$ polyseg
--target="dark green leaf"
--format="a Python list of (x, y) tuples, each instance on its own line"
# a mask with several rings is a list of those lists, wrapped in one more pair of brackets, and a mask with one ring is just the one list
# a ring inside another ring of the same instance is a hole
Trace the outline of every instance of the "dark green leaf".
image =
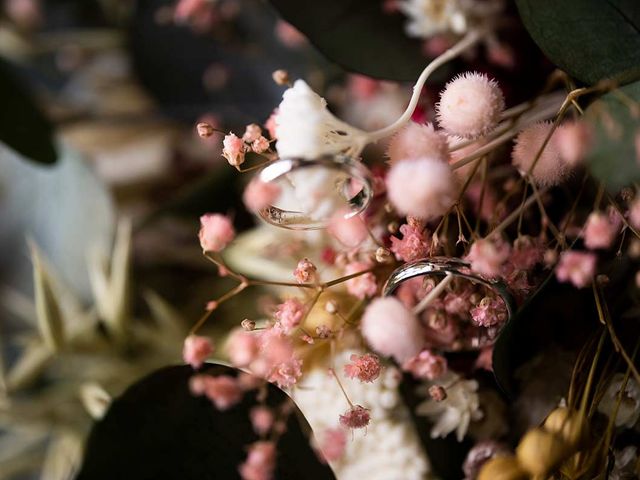
[(640, 180), (639, 144), (640, 140), (640, 81), (625, 86), (617, 90), (610, 92), (589, 106), (585, 117), (592, 127), (594, 138), (592, 142), (592, 147), (587, 155), (587, 160), (594, 176), (603, 182), (612, 191), (616, 191), (620, 188)]
[(637, 0), (516, 0), (520, 15), (527, 30), (541, 49), (553, 63), (576, 79), (587, 84), (593, 84), (605, 78), (620, 78), (623, 83), (625, 78), (637, 79), (640, 72), (640, 6)]
[(49, 164), (54, 163), (57, 158), (52, 136), (53, 132), (52, 126), (33, 102), (27, 91), (5, 62), (0, 59), (0, 141), (20, 153), (26, 158), (40, 163)]
[(414, 81), (427, 63), (420, 41), (407, 37), (403, 29), (405, 19), (400, 15), (389, 15), (382, 11), (383, 2), (368, 0), (327, 0), (302, 3), (296, 0), (269, 0), (285, 19), (297, 28), (328, 58), (348, 70), (377, 78), (400, 81)]
[[(207, 398), (191, 396), (188, 386), (189, 379), (194, 373), (190, 366), (173, 366), (159, 370), (130, 387), (122, 396), (114, 401), (103, 420), (95, 425), (88, 440), (83, 466), (77, 480), (94, 480), (133, 479), (146, 480), (159, 479), (201, 480), (216, 479), (239, 479), (238, 466), (246, 457), (246, 447), (259, 439), (253, 431), (249, 417), (249, 409), (257, 403), (255, 392), (247, 393), (242, 402), (226, 411), (218, 411)], [(329, 467), (320, 463), (311, 448), (298, 420), (302, 415), (296, 412), (289, 416), (286, 431), (278, 441), (278, 457), (275, 478), (284, 479), (329, 480), (334, 478)], [(267, 403), (273, 406), (289, 400), (284, 392), (271, 385), (268, 390)], [(236, 376), (238, 371), (221, 365), (207, 365), (207, 374)]]

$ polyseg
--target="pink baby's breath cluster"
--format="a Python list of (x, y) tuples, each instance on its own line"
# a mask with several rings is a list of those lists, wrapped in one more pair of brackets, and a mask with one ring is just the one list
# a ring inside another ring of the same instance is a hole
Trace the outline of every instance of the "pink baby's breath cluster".
[(423, 350), (417, 355), (409, 359), (403, 363), (402, 368), (405, 371), (409, 372), (415, 377), (419, 379), (424, 379), (432, 381), (442, 377), (447, 371), (447, 360), (442, 356), (436, 354), (429, 350)]
[(293, 273), (295, 278), (298, 283), (311, 283), (317, 281), (317, 268), (308, 258), (304, 258), (299, 261)]
[(507, 313), (505, 305), (503, 301), (499, 299), (488, 297), (484, 297), (479, 304), (470, 311), (473, 322), (480, 326), (487, 327), (492, 327), (504, 323), (507, 318)]
[(379, 360), (377, 356), (372, 354), (366, 354), (362, 355), (352, 354), (350, 358), (350, 362), (344, 366), (344, 370), (345, 376), (352, 378), (356, 378), (362, 382), (370, 383), (376, 380), (379, 376), (382, 368)]
[(588, 285), (594, 277), (597, 259), (596, 255), (589, 252), (569, 251), (565, 251), (560, 254), (560, 259), (555, 271), (557, 279), (561, 282), (569, 282), (578, 288), (582, 288)]
[(235, 237), (235, 231), (231, 220), (225, 215), (214, 213), (209, 213), (204, 215), (200, 219), (201, 227), (199, 233), (199, 239), (203, 252), (219, 252), (225, 248)]
[(239, 466), (239, 472), (243, 480), (272, 480), (274, 476), (276, 461), (276, 446), (274, 442), (270, 441), (259, 441), (249, 446), (247, 459)]
[(183, 358), (186, 363), (197, 369), (201, 367), (206, 359), (212, 354), (214, 350), (213, 345), (210, 339), (206, 337), (194, 335), (190, 335), (184, 340), (183, 354)]
[(429, 233), (423, 226), (416, 222), (412, 223), (400, 225), (399, 231), (402, 235), (402, 239), (395, 236), (391, 236), (391, 251), (397, 259), (407, 262), (411, 262), (428, 257), (431, 246), (431, 239)]
[(471, 264), (471, 268), (476, 272), (487, 277), (492, 278), (498, 277), (501, 273), (503, 267), (509, 258), (511, 251), (511, 246), (500, 237), (493, 237), (491, 238), (479, 239), (472, 244), (469, 252), (466, 258)]
[(359, 405), (355, 405), (350, 408), (343, 414), (339, 415), (339, 421), (342, 426), (346, 428), (355, 429), (364, 428), (370, 423), (371, 417), (368, 409)]
[[(371, 298), (378, 292), (378, 286), (376, 278), (374, 274), (370, 272), (357, 276), (345, 282), (348, 292), (359, 299)], [(369, 263), (357, 261), (355, 262), (350, 262), (345, 268), (345, 276), (351, 275), (368, 270), (371, 266)]]
[(213, 376), (212, 375), (194, 375), (190, 380), (190, 389), (193, 395), (199, 396), (204, 395), (213, 403), (218, 410), (224, 411), (233, 407), (241, 401), (245, 392), (236, 378), (227, 375)]
[(305, 311), (304, 305), (296, 298), (291, 298), (278, 305), (277, 309), (274, 316), (277, 322), (277, 326), (283, 329), (284, 332), (289, 333), (298, 326), (304, 317)]
[(254, 212), (258, 212), (272, 205), (277, 200), (281, 193), (281, 188), (274, 183), (262, 181), (260, 178), (256, 177), (248, 184), (243, 193), (243, 201), (248, 210)]

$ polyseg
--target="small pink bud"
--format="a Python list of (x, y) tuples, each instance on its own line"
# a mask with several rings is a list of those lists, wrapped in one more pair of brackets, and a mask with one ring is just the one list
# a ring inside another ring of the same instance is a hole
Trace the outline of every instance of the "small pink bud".
[(213, 346), (210, 340), (205, 337), (194, 335), (190, 335), (184, 340), (183, 357), (185, 363), (189, 364), (194, 368), (200, 368), (208, 356), (209, 357), (213, 352)]

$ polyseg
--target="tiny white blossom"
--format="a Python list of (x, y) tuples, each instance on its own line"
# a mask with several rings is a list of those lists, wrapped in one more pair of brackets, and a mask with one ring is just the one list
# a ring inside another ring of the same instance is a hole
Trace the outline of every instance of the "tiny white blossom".
[(447, 395), (444, 400), (437, 402), (430, 398), (416, 407), (416, 413), (429, 417), (434, 423), (431, 432), (431, 438), (444, 437), (455, 430), (457, 440), (462, 441), (467, 432), (471, 421), (482, 419), (482, 413), (479, 407), (478, 384), (477, 380), (465, 380), (453, 372), (448, 372), (445, 376), (439, 379), (437, 383), (443, 386), (446, 390)]
[(357, 155), (368, 141), (367, 133), (349, 125), (335, 117), (327, 108), (327, 102), (315, 92), (302, 80), (297, 80), (292, 87), (286, 90), (283, 95), (283, 99), (278, 108), (278, 112), (275, 118), (277, 141), (276, 147), (281, 158), (292, 157), (311, 159), (328, 154), (335, 154), (348, 151)]

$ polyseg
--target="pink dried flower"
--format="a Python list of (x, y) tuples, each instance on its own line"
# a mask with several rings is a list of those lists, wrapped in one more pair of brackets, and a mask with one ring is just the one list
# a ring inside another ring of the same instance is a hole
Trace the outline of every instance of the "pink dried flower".
[(595, 273), (596, 264), (597, 258), (595, 254), (589, 252), (565, 251), (560, 254), (560, 258), (556, 270), (556, 277), (561, 282), (570, 282), (578, 288), (585, 287), (592, 279)]
[(600, 212), (592, 212), (589, 216), (585, 225), (584, 236), (584, 242), (586, 247), (590, 249), (609, 248), (615, 239), (619, 230), (619, 225), (612, 222), (608, 215)]
[(397, 259), (407, 262), (411, 262), (428, 257), (431, 246), (430, 234), (418, 225), (402, 224), (399, 229), (402, 236), (402, 240), (394, 236), (390, 237), (391, 243), (390, 251), (394, 253)]
[(276, 461), (276, 447), (274, 442), (268, 441), (260, 441), (252, 444), (249, 448), (247, 459), (239, 467), (239, 472), (242, 480), (273, 480)]
[(436, 354), (429, 350), (423, 350), (417, 355), (409, 359), (402, 364), (402, 370), (412, 373), (413, 376), (419, 379), (435, 380), (443, 376), (447, 371), (447, 360), (442, 356)]
[(524, 235), (518, 237), (514, 242), (509, 259), (510, 264), (517, 270), (529, 270), (542, 261), (544, 256), (544, 247), (539, 241), (529, 236)]
[(265, 129), (269, 132), (269, 136), (272, 140), (277, 138), (276, 133), (277, 124), (276, 123), (276, 118), (278, 114), (278, 109), (276, 108), (271, 114), (269, 118), (267, 120), (264, 125)]
[(411, 122), (396, 134), (390, 141), (387, 151), (387, 155), (392, 164), (402, 160), (413, 159), (423, 157), (427, 157), (436, 159), (446, 162), (449, 155), (449, 151), (447, 139), (443, 134), (435, 130), (432, 124), (422, 124)]
[(563, 124), (558, 128), (555, 134), (557, 146), (561, 157), (567, 164), (574, 166), (581, 162), (588, 151), (590, 147), (592, 138), (592, 133), (588, 125), (582, 121), (571, 121)]
[(185, 363), (190, 364), (193, 368), (197, 369), (201, 367), (206, 359), (212, 354), (214, 349), (211, 341), (206, 337), (194, 335), (190, 335), (184, 340), (183, 357)]
[(351, 363), (344, 365), (344, 371), (345, 375), (350, 378), (358, 378), (361, 382), (370, 383), (377, 379), (379, 376), (382, 368), (379, 360), (377, 356), (372, 354), (366, 354), (362, 355), (352, 354), (350, 358)]
[(292, 357), (286, 361), (275, 366), (270, 373), (267, 379), (270, 382), (275, 383), (278, 387), (283, 389), (291, 387), (296, 384), (299, 379), (302, 375), (301, 366), (302, 368), (302, 360)]
[(447, 84), (440, 97), (440, 102), (436, 105), (438, 120), (441, 127), (451, 134), (467, 138), (475, 138), (486, 134), (495, 128), (505, 107), (503, 94), (495, 80), (489, 79), (486, 75), (475, 72), (467, 72), (456, 77)]
[(258, 139), (262, 134), (262, 130), (259, 125), (253, 123), (246, 126), (245, 131), (242, 137), (242, 140), (247, 143), (252, 143)]
[(466, 258), (471, 264), (471, 268), (476, 272), (490, 278), (494, 278), (500, 275), (502, 267), (509, 258), (511, 249), (509, 244), (499, 237), (493, 237), (476, 240), (471, 246), (469, 253)]
[(298, 326), (304, 317), (305, 313), (305, 308), (303, 303), (296, 298), (291, 298), (278, 305), (277, 309), (274, 316), (277, 321), (279, 326), (283, 329), (284, 332), (289, 333)]
[(258, 435), (262, 436), (268, 433), (272, 426), (274, 422), (274, 416), (273, 412), (269, 407), (263, 406), (254, 406), (250, 411), (250, 419), (254, 430)]
[(198, 396), (204, 395), (221, 411), (227, 410), (241, 401), (243, 396), (243, 391), (236, 378), (226, 375), (222, 375), (214, 377), (209, 375), (196, 375), (191, 378), (189, 384), (191, 393)]
[[(369, 272), (355, 277), (345, 282), (348, 292), (358, 298), (363, 299), (373, 297), (377, 292), (378, 288), (376, 278), (372, 272)], [(370, 264), (363, 262), (350, 262), (345, 269), (345, 275), (349, 275), (364, 271), (370, 268)]]
[(368, 237), (368, 231), (365, 223), (360, 216), (355, 215), (345, 219), (345, 212), (339, 211), (331, 217), (327, 230), (329, 234), (330, 234), (345, 246), (353, 248), (361, 244)]
[(407, 215), (422, 219), (429, 220), (442, 215), (454, 204), (456, 193), (456, 181), (449, 165), (433, 158), (423, 157), (418, 159), (404, 160), (396, 163), (392, 166), (386, 179), (387, 192), (389, 200), (400, 214)]
[(259, 341), (260, 335), (257, 333), (244, 331), (240, 328), (236, 328), (230, 334), (226, 344), (226, 351), (233, 366), (241, 368), (249, 366), (255, 359), (259, 352)]
[(260, 137), (253, 141), (251, 145), (251, 148), (255, 153), (260, 154), (264, 153), (268, 150), (270, 145), (268, 140), (263, 136), (260, 136)]
[[(552, 128), (552, 122), (539, 122), (525, 129), (518, 134), (512, 153), (512, 163), (523, 175), (529, 172), (539, 151)], [(566, 176), (569, 171), (569, 164), (561, 156), (556, 134), (554, 133), (549, 140), (536, 163), (531, 175), (533, 179), (538, 185), (551, 186), (559, 184)]]
[(375, 298), (366, 308), (361, 321), (361, 331), (364, 338), (374, 351), (386, 356), (393, 356), (400, 364), (418, 354), (422, 348), (423, 340), (423, 333), (421, 325), (416, 316), (397, 299), (393, 297)]
[(344, 454), (345, 448), (346, 450), (347, 438), (346, 431), (342, 428), (327, 428), (321, 433), (320, 437), (321, 439), (318, 447), (323, 459), (327, 462), (331, 462), (340, 460)]
[(243, 197), (243, 202), (248, 209), (253, 212), (258, 212), (272, 205), (277, 200), (281, 193), (281, 188), (276, 184), (263, 181), (257, 177), (254, 177), (244, 190)]
[(230, 219), (222, 214), (212, 213), (208, 213), (200, 217), (201, 227), (198, 236), (203, 252), (218, 252), (224, 249), (235, 237), (235, 231), (232, 223)]
[(370, 418), (369, 409), (363, 407), (359, 405), (355, 405), (339, 416), (339, 421), (342, 426), (353, 429), (366, 427), (370, 423)]
[(243, 141), (232, 132), (224, 137), (222, 154), (224, 158), (226, 158), (230, 165), (237, 167), (244, 163), (245, 159), (245, 145)]
[(490, 327), (501, 324), (506, 321), (507, 315), (506, 306), (502, 300), (489, 297), (485, 297), (480, 301), (479, 305), (470, 310), (471, 318), (476, 325), (484, 327)]
[(298, 283), (309, 283), (317, 281), (317, 268), (308, 258), (304, 258), (299, 261), (295, 270), (294, 271), (294, 277)]

